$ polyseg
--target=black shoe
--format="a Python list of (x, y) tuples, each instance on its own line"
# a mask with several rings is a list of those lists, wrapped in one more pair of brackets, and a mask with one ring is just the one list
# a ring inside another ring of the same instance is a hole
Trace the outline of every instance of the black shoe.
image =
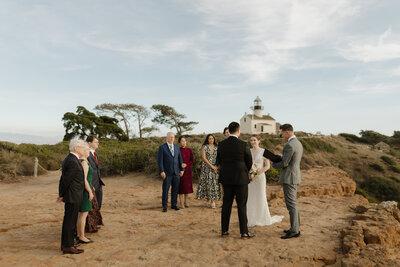
[(283, 230), (284, 233), (287, 234), (291, 232), (290, 229), (288, 230)]
[(290, 232), (283, 236), (281, 236), (281, 239), (285, 239), (296, 238), (300, 236), (300, 230), (298, 233)]
[(223, 232), (221, 234), (222, 237), (230, 235), (229, 234), (229, 232), (227, 231)]
[(173, 209), (177, 211), (180, 209), (176, 206), (174, 206), (170, 208)]
[(162, 212), (167, 212), (167, 208), (164, 208), (163, 207)]
[(78, 243), (85, 244), (93, 243), (95, 242), (91, 240), (87, 241), (84, 241), (80, 239), (78, 239)]
[(255, 235), (257, 234), (253, 233), (248, 232), (248, 233), (241, 234), (241, 239), (249, 239), (253, 237), (255, 237)]

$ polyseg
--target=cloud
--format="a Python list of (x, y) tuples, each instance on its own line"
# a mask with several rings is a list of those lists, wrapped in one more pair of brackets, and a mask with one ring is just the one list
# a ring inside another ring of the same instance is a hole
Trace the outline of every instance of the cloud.
[(349, 60), (365, 62), (365, 63), (372, 62), (385, 61), (400, 58), (400, 35), (393, 35), (391, 27), (388, 27), (387, 30), (378, 36), (370, 37), (358, 38), (358, 40), (350, 42), (347, 48), (343, 49), (341, 52), (344, 57)]
[(320, 1), (316, 0), (310, 1), (265, 1), (261, 0), (249, 1), (242, 0), (234, 1), (225, 0), (221, 1), (203, 0), (195, 3), (194, 10), (201, 15), (203, 23), (209, 26), (208, 32), (211, 39), (230, 48), (231, 54), (223, 56), (222, 60), (226, 62), (225, 67), (226, 72), (244, 75), (249, 83), (267, 83), (273, 81), (279, 71), (291, 68), (298, 63), (305, 68), (312, 68), (320, 63), (315, 61), (308, 65), (303, 60), (301, 49), (324, 45), (335, 39), (340, 28), (346, 24), (346, 19), (356, 15), (360, 10), (362, 1)]
[(356, 85), (350, 86), (347, 90), (348, 92), (358, 94), (377, 94), (381, 95), (393, 93), (392, 92), (398, 87), (394, 85), (389, 85), (381, 83), (374, 85), (364, 84), (366, 85)]
[(67, 66), (59, 68), (58, 70), (61, 71), (73, 71), (86, 70), (91, 68), (91, 66), (89, 65), (70, 65), (72, 66)]
[(144, 41), (133, 41), (121, 39), (106, 38), (96, 33), (92, 33), (81, 37), (82, 42), (89, 46), (112, 51), (118, 52), (125, 53), (135, 56), (164, 56), (168, 54), (174, 53), (178, 53), (190, 50), (193, 42), (191, 37), (180, 37), (165, 39), (159, 39)]

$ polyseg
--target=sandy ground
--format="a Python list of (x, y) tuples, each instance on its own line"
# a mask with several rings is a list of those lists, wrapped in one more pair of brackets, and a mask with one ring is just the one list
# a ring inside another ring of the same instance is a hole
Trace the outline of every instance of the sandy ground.
[[(70, 266), (87, 264), (91, 266), (213, 266), (321, 266), (328, 262), (339, 266), (340, 250), (340, 230), (349, 224), (351, 212), (347, 205), (357, 202), (357, 197), (327, 195), (304, 197), (299, 198), (302, 237), (295, 239), (281, 240), (282, 230), (288, 228), (289, 222), (287, 210), (283, 204), (271, 207), (270, 211), (272, 215), (285, 215), (283, 222), (268, 226), (251, 228), (257, 237), (249, 240), (240, 240), (236, 207), (232, 210), (230, 237), (220, 238), (220, 208), (214, 209), (207, 208), (204, 201), (196, 200), (191, 194), (190, 207), (179, 211), (169, 209), (167, 213), (161, 213), (161, 181), (141, 174), (132, 174), (122, 177), (105, 177), (104, 198), (102, 213), (105, 225), (96, 233), (87, 235), (96, 242), (79, 246), (86, 251), (78, 255), (63, 255), (60, 249), (60, 241), (63, 210), (63, 204), (55, 202), (58, 188), (59, 172), (51, 172), (46, 175), (36, 178), (26, 179), (23, 183), (9, 184), (0, 184), (0, 266)], [(216, 206), (222, 206), (221, 200)]]

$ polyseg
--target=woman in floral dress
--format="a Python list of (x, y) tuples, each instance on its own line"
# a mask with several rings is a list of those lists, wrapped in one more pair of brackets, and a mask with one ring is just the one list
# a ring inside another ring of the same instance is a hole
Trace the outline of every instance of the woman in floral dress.
[(197, 190), (196, 199), (207, 199), (208, 204), (211, 208), (215, 208), (215, 200), (221, 200), (221, 195), (220, 186), (218, 182), (218, 170), (216, 166), (216, 161), (217, 151), (218, 147), (214, 136), (212, 134), (208, 134), (203, 144), (202, 149), (202, 158), (201, 171)]

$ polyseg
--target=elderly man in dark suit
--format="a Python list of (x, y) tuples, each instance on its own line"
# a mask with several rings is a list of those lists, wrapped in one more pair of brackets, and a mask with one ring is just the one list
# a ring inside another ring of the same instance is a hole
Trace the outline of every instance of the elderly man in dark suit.
[(158, 161), (159, 173), (163, 180), (162, 193), (162, 211), (165, 212), (167, 211), (168, 199), (168, 192), (171, 185), (172, 185), (171, 194), (171, 208), (175, 210), (180, 210), (177, 206), (177, 198), (180, 181), (180, 176), (182, 176), (184, 172), (184, 168), (182, 167), (183, 161), (180, 151), (179, 145), (174, 144), (175, 136), (173, 132), (168, 132), (166, 139), (167, 142), (160, 146), (158, 150)]
[(221, 236), (225, 236), (229, 235), (229, 223), (233, 201), (236, 196), (236, 202), (237, 202), (241, 239), (248, 239), (254, 237), (256, 234), (248, 232), (247, 221), (247, 214), (246, 207), (248, 195), (248, 185), (250, 182), (248, 173), (252, 165), (252, 156), (248, 144), (238, 138), (240, 134), (240, 126), (236, 121), (229, 124), (229, 130), (230, 136), (226, 139), (220, 142), (218, 146), (217, 159), (217, 164), (220, 165), (219, 177), (219, 181), (223, 186), (224, 193), (221, 217), (221, 225), (222, 231)]
[(289, 230), (283, 230), (287, 234), (281, 237), (283, 239), (295, 238), (300, 236), (300, 219), (297, 200), (297, 188), (301, 181), (300, 163), (302, 158), (303, 148), (301, 143), (294, 134), (292, 125), (288, 124), (280, 125), (281, 135), (287, 141), (283, 150), (282, 161), (272, 163), (273, 168), (282, 168), (280, 176), (279, 183), (283, 183), (283, 187), (285, 202), (290, 215), (290, 224), (291, 226)]
[(65, 209), (62, 227), (61, 248), (64, 254), (78, 254), (84, 251), (81, 249), (77, 249), (74, 245), (74, 233), (76, 230), (76, 226), (79, 209), (82, 201), (84, 190), (84, 182), (85, 180), (83, 167), (79, 159), (84, 155), (85, 147), (87, 148), (87, 143), (81, 140), (72, 140), (69, 147), (70, 151), (69, 155), (65, 158), (62, 164), (62, 174), (59, 183), (59, 194), (58, 201), (63, 201), (65, 204)]
[(92, 176), (92, 184), (95, 189), (94, 192), (95, 192), (97, 201), (99, 206), (99, 210), (100, 210), (102, 205), (103, 195), (102, 187), (106, 184), (101, 180), (99, 162), (99, 157), (97, 151), (96, 151), (99, 146), (99, 140), (96, 136), (92, 135), (91, 135), (87, 137), (86, 141), (88, 142), (90, 149), (90, 153), (88, 159), (90, 165), (93, 169)]

